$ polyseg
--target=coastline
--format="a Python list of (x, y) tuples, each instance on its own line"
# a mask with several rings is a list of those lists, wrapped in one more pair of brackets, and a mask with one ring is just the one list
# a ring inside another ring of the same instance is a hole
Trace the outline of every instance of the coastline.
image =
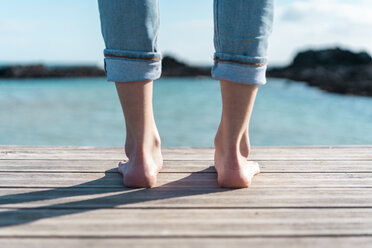
[[(337, 48), (333, 48), (320, 50), (306, 50), (297, 53), (291, 64), (281, 67), (267, 68), (267, 77), (276, 78), (285, 78), (295, 81), (306, 82), (309, 86), (313, 86), (326, 91), (340, 94), (344, 94), (364, 96), (372, 96), (372, 58), (368, 53), (364, 52), (355, 53), (350, 51)], [(52, 78), (68, 78), (91, 77), (105, 77), (104, 69), (96, 66), (48, 66), (41, 64), (34, 64), (32, 65), (4, 65), (0, 66), (0, 79)], [(205, 66), (189, 65), (170, 56), (164, 56), (162, 62), (162, 77), (210, 77), (211, 70), (211, 66)]]
[[(15, 79), (38, 78), (68, 78), (91, 77), (105, 77), (105, 72), (103, 68), (96, 66), (87, 65), (71, 66), (50, 66), (42, 64), (33, 64), (25, 65), (19, 64), (21, 65), (4, 65), (0, 66), (0, 79)], [(162, 77), (194, 77), (205, 76), (210, 77), (210, 73), (211, 67), (207, 66), (199, 66), (189, 65), (178, 60), (170, 56), (164, 56), (162, 60)]]
[(331, 48), (333, 49), (313, 50), (308, 50), (297, 53), (291, 64), (283, 67), (269, 68), (267, 72), (267, 77), (284, 78), (295, 81), (306, 82), (309, 86), (313, 86), (326, 91), (335, 93), (352, 95), (367, 96), (372, 96), (372, 58), (368, 53), (364, 52), (356, 53), (338, 48)]

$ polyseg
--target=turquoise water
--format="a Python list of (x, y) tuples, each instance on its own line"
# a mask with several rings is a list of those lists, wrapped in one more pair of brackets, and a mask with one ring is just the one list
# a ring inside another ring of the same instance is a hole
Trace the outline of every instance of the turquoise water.
[[(125, 137), (125, 126), (118, 98), (113, 83), (106, 82), (104, 78), (81, 78), (73, 79), (0, 80), (0, 145), (81, 145), (104, 146), (123, 146)], [(340, 95), (328, 93), (307, 86), (303, 83), (297, 83), (276, 79), (269, 79), (267, 85), (260, 87), (252, 117), (250, 131), (252, 145), (333, 145), (372, 144), (372, 98)], [(218, 82), (210, 79), (168, 79), (157, 80), (154, 85), (154, 105), (155, 117), (164, 146), (212, 146), (215, 133), (220, 119), (221, 109), (220, 91)]]

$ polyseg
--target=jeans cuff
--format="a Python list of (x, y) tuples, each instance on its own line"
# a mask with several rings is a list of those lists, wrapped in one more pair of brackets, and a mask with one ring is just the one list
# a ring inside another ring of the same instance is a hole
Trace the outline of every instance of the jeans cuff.
[(105, 58), (105, 69), (108, 81), (121, 82), (141, 81), (148, 80), (155, 80), (161, 77), (161, 61), (140, 61), (128, 59), (109, 58)]
[(124, 82), (138, 81), (151, 80), (155, 80), (161, 77), (161, 54), (154, 52), (141, 52), (121, 50), (111, 49), (105, 49), (104, 52), (105, 57), (104, 62), (104, 67), (107, 77), (107, 81)]
[(267, 65), (251, 65), (243, 64), (232, 62), (225, 62), (215, 61), (212, 70), (211, 75), (212, 73), (212, 78), (219, 80), (225, 80), (245, 84), (262, 85), (266, 84), (266, 71)]

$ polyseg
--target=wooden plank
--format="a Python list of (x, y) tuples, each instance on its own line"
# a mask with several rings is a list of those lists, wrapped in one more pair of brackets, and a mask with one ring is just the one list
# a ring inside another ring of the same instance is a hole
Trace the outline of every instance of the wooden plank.
[[(252, 160), (312, 160), (316, 161), (321, 160), (347, 160), (372, 161), (372, 147), (360, 148), (344, 148), (340, 149), (310, 148), (299, 148), (295, 149), (285, 148), (274, 148), (257, 149), (253, 146), (250, 158)], [(11, 147), (0, 149), (0, 159), (71, 159), (77, 159), (82, 160), (86, 159), (93, 160), (122, 160), (126, 158), (124, 153), (123, 148), (105, 148), (67, 149), (62, 147), (36, 148), (18, 149)], [(211, 148), (163, 148), (164, 160), (208, 160), (212, 161), (214, 150)]]
[(254, 188), (235, 190), (212, 188), (193, 188), (189, 189), (167, 188), (141, 189), (111, 188), (59, 188), (53, 189), (41, 188), (0, 188), (0, 208), (56, 208), (60, 209), (67, 208), (84, 208), (88, 209), (111, 208), (332, 208), (330, 207), (339, 208), (372, 208), (372, 188), (346, 188), (344, 189), (332, 188), (323, 189), (319, 188), (279, 188)]
[(167, 237), (215, 237), (219, 236), (240, 237), (295, 236), (334, 235), (340, 236), (355, 235), (372, 236), (372, 209), (274, 209), (213, 209), (102, 209), (90, 211), (83, 209), (72, 209), (66, 210), (52, 209), (33, 209), (28, 210), (0, 210), (0, 237), (14, 237), (34, 236), (39, 237), (43, 236), (64, 237), (152, 237), (156, 236)]
[[(24, 173), (0, 172), (0, 187), (89, 187), (95, 188), (100, 187), (123, 187), (121, 176), (117, 173), (38, 173), (30, 172)], [(261, 173), (254, 178), (254, 182), (251, 188), (259, 188), (282, 187), (300, 188), (309, 187), (313, 188), (336, 187), (346, 188), (347, 187), (372, 187), (372, 173), (279, 173)], [(158, 179), (157, 187), (181, 187), (185, 188), (204, 187), (217, 187), (216, 173), (160, 173)]]
[[(18, 151), (23, 150), (23, 151), (38, 150), (53, 150), (57, 149), (68, 150), (108, 150), (106, 151), (113, 150), (123, 150), (123, 147), (119, 146), (56, 146), (30, 145), (32, 146), (26, 145), (0, 145), (0, 150), (6, 150), (10, 149), (14, 151)], [(314, 145), (292, 146), (252, 146), (256, 149), (261, 149), (265, 150), (270, 149), (291, 149), (289, 150), (298, 149), (326, 149), (324, 150), (333, 149), (348, 149), (352, 148), (363, 149), (371, 149), (372, 145), (365, 144), (367, 145)], [(171, 150), (184, 149), (211, 149), (214, 147), (195, 147), (184, 146), (180, 147), (167, 147), (165, 148)]]
[(169, 246), (220, 247), (250, 246), (261, 247), (369, 247), (372, 236), (372, 146), (308, 147), (254, 147), (251, 158), (260, 161), (262, 173), (256, 177), (252, 188), (235, 190), (217, 188), (216, 175), (213, 166), (213, 148), (164, 148), (165, 163), (163, 172), (159, 176), (159, 187), (151, 189), (129, 189), (122, 186), (121, 177), (115, 172), (117, 160), (123, 159), (123, 148), (75, 147), (13, 147), (5, 146), (0, 149), (0, 190), (0, 247), (78, 246), (83, 247), (128, 245), (132, 247), (165, 247)]
[(0, 238), (0, 247), (15, 248), (34, 248), (47, 247), (60, 248), (79, 247), (100, 248), (104, 247), (119, 248), (127, 247), (136, 248), (150, 247), (153, 248), (186, 248), (193, 247), (214, 248), (223, 247), (236, 248), (247, 247), (270, 248), (276, 247), (297, 248), (299, 247), (304, 248), (331, 248), (329, 247), (346, 248), (354, 247), (363, 248), (369, 248), (372, 241), (372, 237), (281, 237), (233, 238), (228, 237), (206, 238), (162, 238), (157, 238), (70, 238)]
[[(113, 173), (117, 172), (116, 167), (119, 161), (113, 160), (36, 160), (0, 160), (0, 172), (82, 172), (106, 172)], [(326, 173), (331, 172), (357, 172), (361, 173), (366, 172), (372, 172), (372, 160), (370, 161), (260, 161), (259, 164), (262, 172), (284, 172), (291, 173), (296, 172), (300, 173), (313, 172), (322, 172)], [(189, 161), (164, 161), (162, 172), (190, 172), (211, 173), (215, 172), (213, 165), (213, 161)]]

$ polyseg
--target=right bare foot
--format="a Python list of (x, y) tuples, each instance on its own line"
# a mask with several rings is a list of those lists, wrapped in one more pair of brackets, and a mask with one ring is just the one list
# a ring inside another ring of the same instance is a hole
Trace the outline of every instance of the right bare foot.
[(257, 162), (251, 161), (246, 161), (250, 150), (249, 141), (247, 142), (248, 134), (243, 136), (238, 149), (228, 149), (221, 130), (220, 128), (215, 139), (215, 152), (214, 159), (215, 163), (215, 168), (217, 172), (218, 178), (217, 180), (220, 187), (233, 188), (245, 188), (250, 186), (252, 182), (254, 176), (260, 172), (259, 165)]
[(118, 167), (118, 172), (122, 174), (123, 178), (123, 182), (125, 186), (129, 187), (138, 188), (150, 188), (155, 186), (157, 181), (157, 176), (160, 171), (162, 167), (163, 161), (161, 151), (160, 137), (154, 137), (149, 145), (137, 145), (132, 141), (128, 138), (128, 134), (125, 149), (127, 156), (129, 160), (125, 162), (119, 162)]
[(258, 88), (258, 85), (253, 85), (243, 84), (221, 80), (221, 93), (223, 106), (221, 120), (215, 139), (215, 149), (214, 162), (218, 177), (218, 183), (220, 187), (235, 188), (244, 188), (250, 186), (254, 176), (260, 172), (258, 162), (247, 161), (250, 151), (250, 144), (248, 131), (249, 127), (249, 122)]

